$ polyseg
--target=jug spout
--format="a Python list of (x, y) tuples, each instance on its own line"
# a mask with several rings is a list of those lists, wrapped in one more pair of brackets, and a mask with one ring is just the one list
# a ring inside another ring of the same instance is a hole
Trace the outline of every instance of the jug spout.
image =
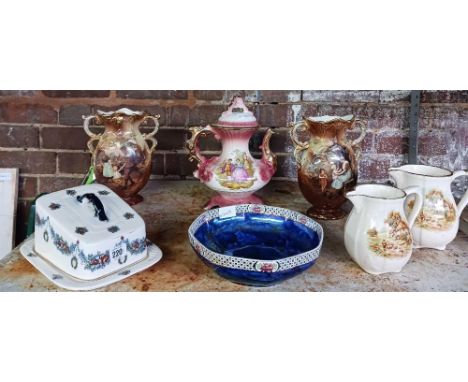
[(351, 191), (346, 194), (346, 198), (351, 201), (353, 205), (359, 213), (363, 205), (364, 201), (364, 196), (356, 191)]
[(406, 171), (404, 169), (400, 168), (389, 168), (388, 172), (390, 177), (391, 177), (396, 184), (397, 187), (402, 187), (403, 182), (404, 184), (404, 179)]

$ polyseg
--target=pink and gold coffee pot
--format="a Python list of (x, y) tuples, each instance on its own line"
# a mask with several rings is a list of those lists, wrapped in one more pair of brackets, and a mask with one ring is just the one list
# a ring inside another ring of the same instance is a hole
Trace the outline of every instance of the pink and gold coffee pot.
[[(269, 145), (270, 138), (273, 133), (271, 129), (267, 130), (260, 147), (263, 155), (261, 159), (253, 158), (249, 150), (249, 140), (259, 127), (256, 119), (252, 112), (246, 107), (241, 97), (234, 97), (227, 111), (223, 112), (216, 124), (208, 125), (204, 127), (195, 127), (189, 128), (192, 134), (186, 145), (190, 154), (189, 161), (198, 160), (198, 167), (193, 175), (219, 194), (213, 197), (204, 208), (209, 209), (217, 206), (221, 207), (238, 204), (262, 204), (262, 200), (253, 194), (268, 183), (276, 170), (276, 157), (271, 151)], [(199, 136), (203, 136), (209, 132), (213, 133), (215, 138), (223, 143), (221, 156), (208, 158), (201, 155), (198, 145)]]

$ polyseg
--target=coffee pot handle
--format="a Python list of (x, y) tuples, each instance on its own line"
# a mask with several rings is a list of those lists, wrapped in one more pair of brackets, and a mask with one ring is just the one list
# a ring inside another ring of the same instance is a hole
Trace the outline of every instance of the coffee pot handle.
[(364, 121), (357, 119), (352, 123), (351, 128), (352, 129), (353, 129), (357, 126), (360, 128), (361, 132), (360, 136), (356, 139), (351, 142), (351, 146), (355, 146), (362, 142), (364, 139), (367, 131), (367, 127)]
[(153, 130), (149, 133), (145, 134), (142, 134), (144, 139), (149, 141), (152, 143), (149, 149), (152, 154), (156, 148), (157, 144), (157, 140), (153, 136), (158, 132), (159, 126), (159, 121), (160, 115), (154, 115), (156, 116), (150, 115), (148, 115), (143, 118), (143, 122), (145, 122), (149, 119), (150, 119), (154, 120), (155, 126)]
[[(403, 191), (407, 194), (406, 198), (406, 200), (409, 196), (414, 194), (416, 196), (415, 201), (415, 203), (411, 211), (408, 215), (407, 218), (409, 227), (410, 229), (413, 225), (416, 219), (419, 214), (423, 204), (423, 192), (421, 188), (417, 186), (413, 186), (403, 189)], [(405, 199), (405, 203), (406, 205), (406, 201)]]
[(262, 159), (265, 163), (269, 163), (271, 167), (276, 168), (276, 155), (271, 151), (270, 146), (270, 142), (271, 136), (275, 133), (269, 128), (266, 132), (262, 141), (260, 148), (262, 151)]
[(294, 154), (296, 161), (296, 162), (299, 167), (301, 160), (301, 155), (303, 151), (308, 149), (309, 148), (309, 144), (308, 142), (304, 142), (299, 139), (297, 135), (298, 131), (303, 130), (301, 131), (307, 130), (307, 125), (304, 120), (299, 122), (290, 124), (290, 136), (294, 146)]
[(191, 161), (195, 160), (200, 163), (204, 163), (207, 159), (202, 155), (200, 154), (200, 150), (198, 145), (198, 141), (201, 136), (206, 136), (206, 132), (210, 132), (216, 135), (212, 129), (208, 124), (206, 127), (193, 127), (189, 128), (190, 132), (192, 133), (191, 138), (187, 141), (186, 146), (189, 151), (189, 160)]
[[(457, 217), (460, 217), (464, 209), (468, 203), (468, 190), (467, 190), (459, 202), (457, 206)], [(468, 176), (468, 170), (459, 170), (454, 172), (452, 176), (452, 180), (461, 176)]]
[(97, 116), (96, 115), (92, 115), (86, 116), (83, 115), (82, 117), (84, 121), (83, 123), (83, 127), (86, 133), (90, 138), (87, 143), (87, 147), (93, 156), (95, 149), (95, 145), (94, 147), (93, 142), (101, 140), (100, 139), (102, 134), (95, 134), (90, 131), (89, 127), (89, 123), (91, 119), (97, 118)]

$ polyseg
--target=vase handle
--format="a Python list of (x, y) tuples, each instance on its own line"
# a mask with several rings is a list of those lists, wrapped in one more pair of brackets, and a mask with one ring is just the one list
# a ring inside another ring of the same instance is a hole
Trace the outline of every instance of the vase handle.
[(290, 136), (294, 146), (294, 156), (296, 160), (297, 165), (300, 166), (301, 160), (301, 155), (303, 151), (308, 149), (309, 147), (309, 143), (307, 142), (302, 142), (299, 138), (298, 140), (297, 134), (298, 130), (305, 130), (307, 129), (307, 125), (304, 120), (299, 122), (290, 124)]
[[(464, 194), (462, 198), (460, 200), (457, 206), (457, 217), (458, 219), (461, 215), (464, 209), (468, 203), (468, 189)], [(452, 176), (452, 180), (461, 176), (468, 176), (468, 170), (459, 170), (454, 172)]]
[(359, 126), (361, 133), (359, 137), (351, 142), (351, 146), (355, 146), (362, 142), (364, 140), (367, 130), (366, 124), (361, 120), (357, 119), (352, 123), (351, 128), (352, 129), (353, 129), (357, 126)]
[(89, 130), (89, 123), (91, 119), (98, 118), (96, 115), (92, 115), (86, 116), (83, 115), (82, 117), (84, 121), (83, 123), (83, 127), (86, 133), (90, 138), (87, 143), (87, 146), (92, 155), (94, 155), (95, 147), (93, 144), (93, 142), (101, 140), (100, 139), (102, 134), (95, 134)]
[(265, 134), (261, 144), (260, 148), (262, 151), (262, 160), (269, 164), (274, 168), (276, 168), (276, 155), (271, 151), (270, 146), (270, 142), (271, 136), (275, 133), (269, 128), (268, 128)]
[[(409, 228), (413, 228), (412, 227), (416, 219), (419, 214), (423, 204), (423, 192), (421, 188), (417, 186), (413, 186), (403, 189), (403, 191), (407, 194), (406, 199), (410, 196), (410, 195), (415, 194), (416, 198), (415, 199), (415, 203), (411, 211), (407, 216), (407, 217)], [(406, 201), (405, 199), (405, 203), (406, 205)]]
[(195, 159), (198, 163), (202, 163), (206, 161), (206, 158), (200, 154), (200, 150), (198, 145), (198, 141), (201, 136), (206, 136), (206, 133), (209, 132), (214, 133), (210, 125), (205, 126), (207, 127), (194, 127), (188, 128), (192, 134), (190, 139), (186, 142), (186, 146), (189, 152), (189, 159), (191, 162)]
[(149, 141), (153, 144), (149, 147), (150, 153), (153, 153), (155, 150), (158, 142), (157, 141), (154, 137), (154, 135), (158, 132), (159, 126), (159, 121), (160, 115), (148, 115), (143, 118), (143, 123), (150, 119), (154, 120), (155, 126), (153, 130), (150, 133), (142, 134), (144, 139)]

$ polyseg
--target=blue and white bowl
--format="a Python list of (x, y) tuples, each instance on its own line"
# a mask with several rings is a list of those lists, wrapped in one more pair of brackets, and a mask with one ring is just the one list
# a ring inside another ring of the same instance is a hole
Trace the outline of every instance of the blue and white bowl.
[(282, 208), (263, 205), (247, 204), (209, 210), (200, 215), (191, 225), (189, 229), (189, 239), (191, 244), (198, 256), (221, 276), (234, 282), (244, 284), (256, 286), (266, 286), (281, 282), (299, 274), (312, 266), (318, 258), (323, 239), (323, 228), (312, 219), (300, 213)]

